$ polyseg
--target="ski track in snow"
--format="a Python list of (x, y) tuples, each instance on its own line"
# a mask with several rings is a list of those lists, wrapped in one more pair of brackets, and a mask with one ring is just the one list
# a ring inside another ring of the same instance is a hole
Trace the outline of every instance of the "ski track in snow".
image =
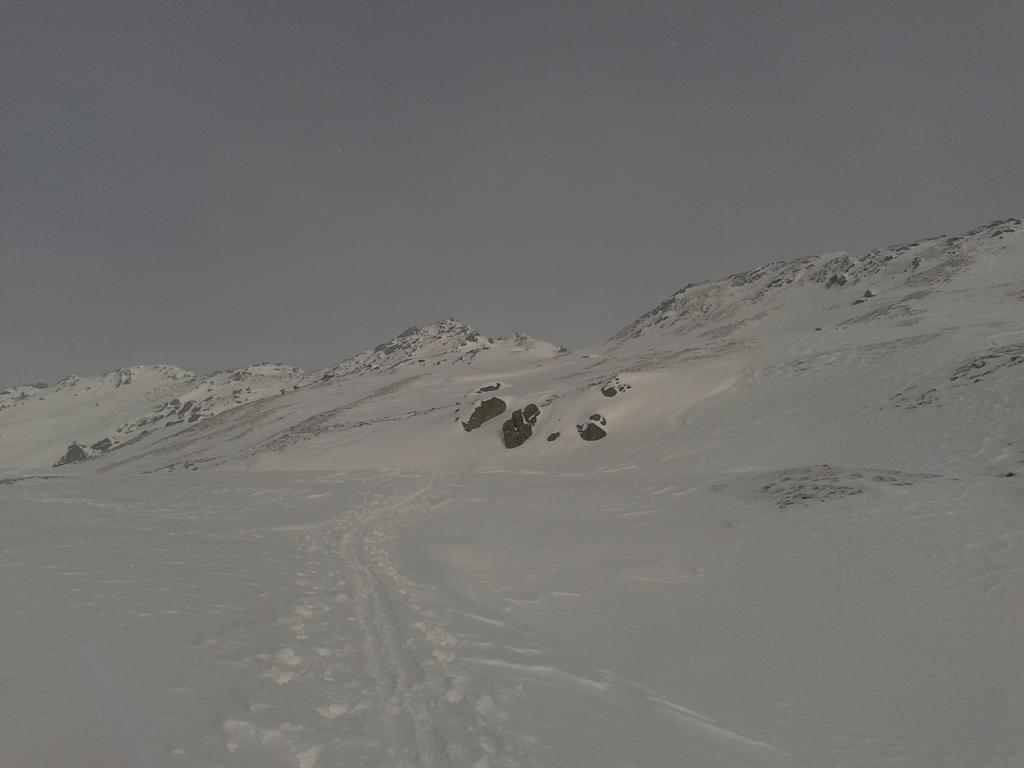
[[(56, 696), (67, 701), (49, 712), (91, 700), (88, 721), (56, 738), (37, 720), (0, 750), (3, 765), (137, 764), (143, 766), (394, 766), (398, 768), (519, 768), (628, 765), (620, 755), (602, 756), (598, 732), (607, 730), (609, 743), (636, 730), (638, 765), (669, 766), (688, 754), (702, 766), (787, 766), (784, 753), (727, 729), (622, 676), (600, 668), (514, 617), (412, 579), (401, 565), (399, 535), (410, 526), (435, 524), (452, 508), (446, 476), (427, 473), (361, 489), (354, 504), (339, 502), (327, 479), (301, 475), (260, 489), (145, 481), (104, 501), (101, 487), (26, 485), (20, 498), (26, 526), (0, 554), (0, 605), (26, 632), (4, 640), (7, 647), (21, 647), (31, 669), (57, 657), (56, 670), (41, 675), (40, 704)], [(67, 636), (38, 644), (39, 629), (52, 607), (24, 601), (21, 584), (48, 579), (77, 628)], [(45, 557), (32, 550), (33, 525), (58, 528), (75, 521)], [(19, 679), (9, 656), (0, 662), (0, 678)], [(582, 734), (596, 740), (595, 749), (580, 750), (570, 745)], [(550, 589), (548, 599), (577, 600), (581, 593)], [(564, 745), (542, 733), (569, 733)], [(109, 552), (104, 539), (112, 535), (121, 543)]]

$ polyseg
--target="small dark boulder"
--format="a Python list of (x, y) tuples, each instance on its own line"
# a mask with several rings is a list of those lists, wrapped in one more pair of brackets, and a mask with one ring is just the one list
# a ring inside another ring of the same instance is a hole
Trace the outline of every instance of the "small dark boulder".
[(67, 449), (65, 455), (58, 460), (53, 466), (54, 468), (86, 460), (90, 458), (84, 447), (76, 442), (73, 442)]
[(601, 389), (601, 394), (607, 397), (613, 397), (617, 395), (618, 391), (616, 387), (612, 386), (607, 386)]
[(523, 415), (526, 421), (531, 426), (535, 426), (540, 412), (539, 408), (536, 404), (532, 403), (526, 406), (523, 410)]
[(547, 437), (547, 441), (552, 442), (556, 440), (560, 437), (560, 432), (555, 431), (557, 432), (550, 433)]
[(864, 292), (863, 297), (863, 298), (867, 299), (872, 298), (876, 295), (869, 289)]
[(524, 413), (520, 409), (513, 412), (511, 418), (504, 422), (502, 429), (502, 434), (505, 447), (511, 449), (521, 445), (532, 436), (533, 431), (531, 426), (524, 417)]
[(591, 421), (584, 425), (580, 425), (577, 427), (579, 435), (584, 441), (596, 441), (602, 439), (607, 436), (607, 432), (595, 422)]
[(491, 419), (496, 417), (505, 412), (507, 406), (506, 402), (499, 398), (494, 397), (482, 401), (473, 411), (468, 420), (462, 422), (463, 429), (468, 432), (478, 428)]
[(496, 391), (501, 388), (501, 383), (499, 382), (492, 385), (481, 387), (478, 391), (478, 393), (482, 393)]

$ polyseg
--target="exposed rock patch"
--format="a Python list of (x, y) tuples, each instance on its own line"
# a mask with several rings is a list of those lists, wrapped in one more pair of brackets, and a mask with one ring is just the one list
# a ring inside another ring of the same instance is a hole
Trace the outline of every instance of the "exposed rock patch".
[(585, 441), (596, 441), (602, 439), (607, 436), (607, 432), (596, 422), (590, 421), (583, 425), (577, 425), (578, 435)]
[(468, 432), (478, 428), (488, 421), (500, 415), (505, 412), (507, 405), (505, 401), (496, 397), (492, 397), (481, 402), (473, 411), (468, 420), (462, 422), (463, 428)]
[(893, 408), (897, 409), (914, 410), (918, 408), (930, 406), (938, 404), (940, 399), (937, 388), (924, 389), (915, 385), (911, 385), (891, 398)]
[(607, 432), (603, 427), (607, 426), (607, 421), (600, 413), (595, 413), (590, 416), (588, 421), (584, 424), (578, 424), (577, 429), (579, 436), (586, 441), (594, 441), (602, 439), (607, 436)]
[(539, 408), (536, 404), (532, 403), (526, 406), (523, 410), (523, 415), (529, 425), (533, 426), (535, 425), (540, 412)]
[(619, 393), (624, 392), (631, 388), (631, 385), (622, 382), (618, 376), (616, 376), (606, 384), (602, 386), (600, 390), (602, 394), (607, 397), (614, 397)]
[(938, 476), (918, 473), (907, 473), (894, 470), (852, 470), (833, 467), (829, 465), (801, 467), (768, 475), (759, 490), (774, 501), (781, 510), (796, 505), (806, 506), (813, 503), (860, 495), (875, 484), (902, 487), (911, 486), (923, 480), (932, 479)]
[(1024, 343), (1019, 343), (994, 348), (984, 354), (973, 357), (955, 369), (950, 376), (950, 382), (957, 384), (977, 383), (982, 379), (999, 371), (1018, 366), (1024, 364)]
[(54, 468), (84, 461), (90, 458), (84, 447), (76, 442), (73, 442), (67, 449), (66, 454), (53, 464)]

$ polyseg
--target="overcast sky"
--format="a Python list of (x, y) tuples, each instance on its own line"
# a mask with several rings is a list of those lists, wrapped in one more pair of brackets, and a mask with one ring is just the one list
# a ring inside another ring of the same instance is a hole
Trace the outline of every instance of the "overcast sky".
[(577, 2), (311, 2), (193, 2), (0, 0), (0, 385), (98, 372), (135, 363), (167, 362), (202, 371), (273, 359), (310, 368), (336, 361), (409, 327), (452, 315), (491, 335), (522, 332), (573, 347), (601, 341), (685, 283), (812, 252), (869, 247), (956, 231), (1024, 211), (1024, 2), (923, 1)]

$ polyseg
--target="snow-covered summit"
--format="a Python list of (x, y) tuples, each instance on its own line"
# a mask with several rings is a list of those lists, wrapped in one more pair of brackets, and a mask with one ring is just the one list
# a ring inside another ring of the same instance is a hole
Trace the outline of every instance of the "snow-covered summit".
[(479, 354), (493, 350), (506, 352), (530, 351), (540, 356), (553, 356), (565, 352), (564, 348), (533, 339), (518, 332), (512, 338), (484, 336), (472, 327), (453, 318), (448, 318), (422, 327), (412, 326), (394, 337), (354, 356), (325, 371), (325, 378), (358, 374), (394, 372), (401, 367), (441, 366), (445, 364), (470, 365)]

